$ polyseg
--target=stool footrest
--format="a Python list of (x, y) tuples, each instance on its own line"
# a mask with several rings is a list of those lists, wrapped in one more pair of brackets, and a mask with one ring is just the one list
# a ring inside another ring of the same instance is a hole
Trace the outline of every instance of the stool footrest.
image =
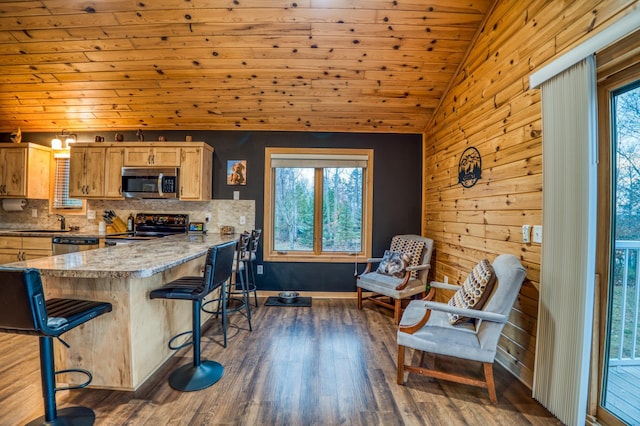
[(53, 374), (57, 375), (69, 373), (80, 373), (86, 375), (88, 379), (87, 381), (81, 384), (70, 386), (57, 388), (53, 389), (57, 392), (57, 391), (77, 389), (83, 388), (87, 386), (91, 383), (92, 379), (92, 374), (88, 370), (82, 369), (65, 369), (54, 372), (56, 373)]
[(174, 336), (169, 340), (168, 345), (169, 349), (174, 350), (179, 350), (185, 347), (193, 345), (194, 343), (193, 339), (183, 343), (181, 345), (177, 346), (173, 346), (173, 343), (176, 339), (188, 334), (193, 334), (193, 333), (192, 329), (188, 331), (182, 332)]

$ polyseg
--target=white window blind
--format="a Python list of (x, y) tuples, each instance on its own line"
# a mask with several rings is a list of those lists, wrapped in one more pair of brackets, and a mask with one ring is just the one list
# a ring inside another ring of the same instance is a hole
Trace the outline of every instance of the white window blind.
[(70, 158), (58, 157), (55, 160), (55, 174), (54, 189), (53, 208), (58, 209), (73, 209), (82, 208), (82, 200), (69, 198), (69, 178)]
[(291, 154), (283, 153), (274, 153), (270, 156), (272, 168), (328, 168), (334, 167), (349, 168), (366, 168), (368, 161), (368, 155), (346, 154), (333, 154), (329, 153), (323, 154), (317, 154), (295, 153)]
[(544, 229), (542, 250), (539, 306), (533, 396), (564, 423), (570, 425), (585, 425), (590, 359), (595, 277), (595, 250), (597, 179), (596, 82), (594, 57), (590, 56), (584, 60), (542, 84), (543, 161), (543, 219)]

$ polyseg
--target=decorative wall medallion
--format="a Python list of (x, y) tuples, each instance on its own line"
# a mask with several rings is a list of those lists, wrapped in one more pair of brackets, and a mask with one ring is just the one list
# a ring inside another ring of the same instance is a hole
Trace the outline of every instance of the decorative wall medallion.
[(482, 167), (481, 157), (479, 151), (474, 147), (468, 147), (462, 154), (459, 161), (458, 170), (458, 181), (463, 187), (468, 188), (473, 187), (481, 177)]

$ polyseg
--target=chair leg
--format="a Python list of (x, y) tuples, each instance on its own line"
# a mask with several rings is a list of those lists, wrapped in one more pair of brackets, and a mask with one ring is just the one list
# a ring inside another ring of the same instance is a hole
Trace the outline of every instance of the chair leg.
[(404, 369), (405, 351), (405, 347), (401, 345), (398, 345), (398, 349), (397, 372), (397, 382), (400, 386), (404, 384)]
[(248, 281), (249, 277), (248, 272), (248, 266), (245, 261), (244, 274), (240, 273), (240, 281), (243, 300), (243, 303), (246, 310), (246, 315), (248, 320), (249, 330), (252, 331), (251, 318), (251, 314), (250, 299), (248, 287)]
[(84, 407), (70, 407), (58, 411), (56, 405), (56, 401), (55, 397), (56, 389), (55, 371), (53, 349), (53, 338), (48, 336), (39, 336), (42, 390), (45, 415), (28, 423), (29, 426), (47, 424), (53, 425), (62, 424), (85, 425), (93, 425), (95, 421), (95, 413), (90, 408)]
[(48, 423), (54, 421), (57, 417), (55, 393), (55, 370), (53, 358), (53, 337), (39, 337), (40, 349), (41, 378), (42, 382), (42, 390), (44, 402), (45, 414), (45, 419)]
[[(169, 376), (169, 383), (173, 389), (181, 391), (194, 391), (204, 389), (216, 383), (223, 376), (224, 368), (220, 363), (213, 361), (205, 360), (201, 361), (201, 347), (200, 343), (201, 337), (201, 316), (200, 312), (202, 307), (201, 300), (194, 300), (192, 303), (192, 325), (193, 362), (177, 369)], [(223, 322), (224, 320), (224, 305), (223, 307)]]
[(394, 325), (399, 325), (402, 308), (401, 310), (402, 300), (400, 299), (395, 299), (394, 308)]
[(220, 297), (219, 304), (222, 304), (222, 316), (223, 338), (223, 347), (226, 348), (227, 346), (227, 315), (226, 311), (227, 305), (227, 294), (226, 287), (227, 283), (223, 283), (220, 287)]
[(484, 369), (485, 379), (487, 384), (487, 388), (489, 395), (490, 401), (495, 404), (497, 404), (497, 397), (495, 387), (495, 380), (494, 382), (492, 363), (487, 363), (483, 363)]
[(258, 306), (257, 292), (257, 288), (253, 262), (250, 258), (249, 263), (249, 268), (251, 275), (251, 283), (252, 287), (251, 287), (254, 294), (254, 299), (256, 309)]
[(360, 310), (362, 310), (362, 289), (361, 287), (357, 287), (357, 308)]

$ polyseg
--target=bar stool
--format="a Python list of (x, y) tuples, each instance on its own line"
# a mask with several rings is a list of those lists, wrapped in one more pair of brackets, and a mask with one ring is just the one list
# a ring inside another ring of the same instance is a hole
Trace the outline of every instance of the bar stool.
[[(168, 283), (150, 292), (150, 299), (159, 299), (192, 300), (192, 329), (173, 336), (168, 343), (169, 349), (178, 350), (191, 345), (193, 346), (193, 363), (181, 366), (170, 375), (169, 382), (172, 388), (181, 391), (194, 391), (204, 389), (213, 385), (223, 376), (224, 368), (220, 363), (208, 360), (201, 360), (200, 346), (201, 332), (201, 312), (203, 299), (215, 289), (220, 288), (221, 297), (225, 299), (225, 283), (231, 278), (236, 241), (229, 241), (209, 248), (206, 259), (204, 277), (182, 277)], [(193, 339), (178, 346), (173, 344), (176, 339), (187, 334), (191, 334)], [(222, 325), (225, 330), (225, 346), (226, 344), (226, 324)], [(225, 319), (223, 314), (223, 323)]]
[[(55, 371), (53, 351), (53, 339), (56, 338), (69, 347), (60, 337), (64, 333), (88, 321), (112, 310), (112, 305), (108, 303), (74, 299), (64, 299), (60, 298), (45, 300), (40, 273), (37, 269), (22, 269), (0, 268), (0, 332), (33, 335), (39, 336), (42, 390), (45, 415), (30, 422), (29, 425), (45, 424), (50, 425), (72, 424), (77, 425), (94, 425), (95, 413), (89, 407), (71, 407), (57, 410), (55, 395), (57, 391), (83, 388), (93, 380), (90, 371), (80, 369), (70, 369)], [(79, 385), (56, 388), (56, 374), (79, 372), (86, 375), (89, 380)]]
[[(236, 282), (228, 281), (228, 288), (221, 292), (219, 297), (207, 301), (202, 307), (203, 311), (217, 316), (222, 314), (224, 341), (224, 346), (226, 349), (227, 339), (227, 315), (236, 312), (242, 312), (247, 318), (249, 331), (252, 331), (249, 297), (246, 285), (246, 268), (244, 264), (248, 251), (250, 235), (247, 233), (241, 233), (235, 249), (235, 257), (233, 263), (232, 273), (235, 272)], [(208, 308), (212, 303), (216, 303), (215, 310)], [(237, 288), (239, 283), (240, 289)]]

